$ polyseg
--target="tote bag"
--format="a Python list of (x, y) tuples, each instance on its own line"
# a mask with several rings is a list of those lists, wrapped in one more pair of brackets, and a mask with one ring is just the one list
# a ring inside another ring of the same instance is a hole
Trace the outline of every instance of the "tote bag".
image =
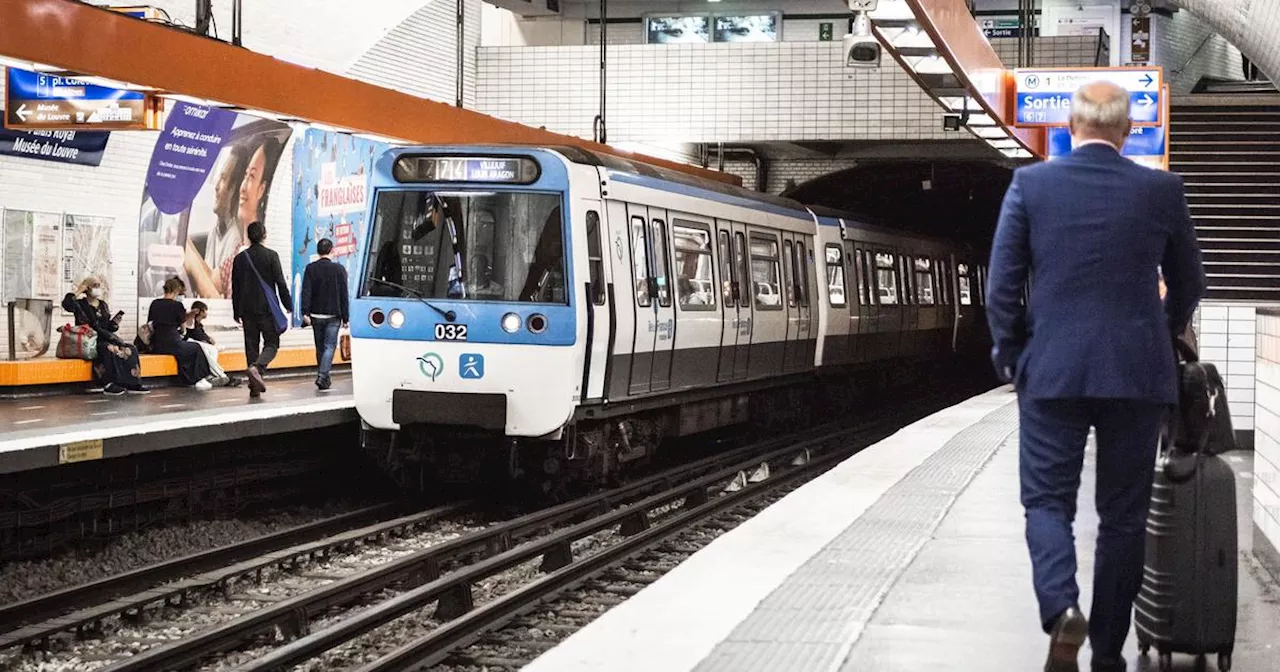
[(263, 279), (247, 250), (243, 254), (254, 273), (263, 292), (265, 300), (271, 312), (275, 325), (277, 333), (284, 333), (288, 327), (288, 320), (273, 288)]
[(92, 361), (97, 358), (97, 348), (98, 334), (92, 326), (86, 324), (74, 326), (70, 324), (66, 324), (58, 329), (60, 335), (56, 350), (56, 357), (62, 359), (74, 359)]

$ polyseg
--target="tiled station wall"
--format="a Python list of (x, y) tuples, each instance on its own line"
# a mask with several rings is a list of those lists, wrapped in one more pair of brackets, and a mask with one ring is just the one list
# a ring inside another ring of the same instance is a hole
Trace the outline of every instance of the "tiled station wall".
[(1280, 310), (1259, 310), (1257, 317), (1256, 357), (1257, 367), (1257, 385), (1253, 497), (1253, 518), (1256, 528), (1267, 544), (1255, 544), (1255, 550), (1265, 549), (1262, 559), (1270, 561), (1272, 571), (1280, 572), (1280, 558), (1274, 552), (1280, 548)]
[[(428, 98), (453, 103), (456, 97), (455, 3), (451, 0), (379, 0), (379, 12), (352, 12), (346, 0), (275, 0), (269, 3), (246, 3), (245, 47)], [(123, 332), (133, 335), (137, 327), (136, 283), (139, 212), (144, 179), (158, 132), (112, 132), (103, 161), (96, 168), (0, 155), (0, 208), (114, 217), (111, 241), (113, 259), (110, 304), (114, 310), (126, 310)], [(268, 244), (279, 251), (286, 276), (291, 276), (291, 265), (292, 141), (284, 150), (272, 184), (267, 214)], [(188, 0), (152, 0), (148, 4), (166, 9), (173, 19), (192, 26), (194, 4)], [(479, 0), (467, 0), (466, 53), (474, 55), (479, 39)], [(475, 101), (474, 58), (463, 75), (467, 101)], [(220, 14), (230, 3), (214, 3), (215, 15), (225, 39), (231, 17)], [(304, 345), (312, 341), (305, 330), (289, 330), (285, 344)], [(7, 317), (0, 306), (0, 356), (7, 356)], [(55, 307), (54, 327), (68, 319)], [(236, 348), (235, 339), (222, 338), (229, 345)]]
[[(967, 136), (941, 130), (941, 109), (887, 56), (879, 69), (845, 69), (840, 42), (783, 42), (775, 43), (670, 45), (623, 45), (610, 49), (608, 65), (608, 128), (612, 141), (653, 142), (744, 142), (780, 140), (951, 140)], [(545, 46), (537, 47), (480, 47), (477, 102), (479, 110), (498, 117), (590, 138), (599, 100), (599, 50), (589, 46)], [(1092, 37), (1041, 38), (1042, 66), (1092, 64), (1097, 43)]]
[(1257, 66), (1274, 80), (1280, 80), (1280, 40), (1275, 36), (1280, 35), (1280, 0), (1172, 0), (1173, 4), (1180, 6), (1193, 15), (1188, 20), (1206, 23), (1230, 42), (1252, 58)]
[(1256, 331), (1257, 309), (1253, 306), (1234, 304), (1203, 303), (1198, 310), (1195, 325), (1201, 358), (1214, 364), (1223, 375), (1234, 428), (1245, 433), (1254, 429)]
[(1243, 66), (1240, 52), (1224, 37), (1216, 33), (1212, 27), (1200, 18), (1188, 11), (1174, 12), (1172, 17), (1152, 15), (1152, 61), (1164, 67), (1166, 79), (1173, 93), (1188, 93), (1200, 78), (1207, 76), (1223, 79), (1243, 79)]

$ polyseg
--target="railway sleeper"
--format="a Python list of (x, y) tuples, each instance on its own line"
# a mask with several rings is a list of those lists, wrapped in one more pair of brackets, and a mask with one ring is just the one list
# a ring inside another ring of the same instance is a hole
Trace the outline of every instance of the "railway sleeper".
[(434, 618), (441, 621), (450, 621), (474, 610), (474, 598), (470, 583), (460, 583), (448, 589), (442, 594), (438, 600)]

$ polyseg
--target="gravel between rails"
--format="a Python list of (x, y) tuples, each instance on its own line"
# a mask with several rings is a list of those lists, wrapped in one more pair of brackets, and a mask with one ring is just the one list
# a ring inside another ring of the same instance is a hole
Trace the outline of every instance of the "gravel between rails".
[(243, 518), (187, 521), (123, 535), (110, 541), (107, 545), (87, 552), (70, 552), (39, 560), (17, 561), (0, 566), (0, 605), (49, 593), (55, 590), (86, 583), (155, 563), (210, 549), (352, 511), (361, 507), (360, 503), (340, 501), (313, 507), (290, 507)]
[[(444, 663), (429, 668), (430, 672), (515, 672), (648, 585), (655, 582), (690, 556), (812, 479), (819, 477), (821, 473), (779, 489), (763, 493), (758, 497), (690, 528), (670, 539), (556, 597), (542, 603), (536, 609), (481, 637), (471, 645), (456, 652)], [(389, 644), (384, 648), (390, 650), (403, 641)], [(312, 669), (345, 669), (336, 666)]]
[(135, 624), (128, 619), (112, 618), (104, 622), (102, 631), (77, 640), (64, 636), (70, 643), (60, 650), (25, 654), (21, 651), (0, 652), (0, 668), (17, 672), (86, 672), (103, 667), (156, 646), (166, 644), (276, 602), (403, 556), (483, 528), (468, 521), (442, 520), (431, 527), (383, 542), (360, 543), (348, 552), (333, 551), (325, 558), (262, 572), (260, 581), (248, 577), (237, 582), (226, 597), (211, 592), (179, 605), (164, 605), (149, 610), (147, 621)]

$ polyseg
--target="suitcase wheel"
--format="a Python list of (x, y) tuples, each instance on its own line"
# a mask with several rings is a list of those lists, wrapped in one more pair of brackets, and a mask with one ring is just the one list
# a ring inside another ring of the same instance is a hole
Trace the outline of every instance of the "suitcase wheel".
[(1140, 641), (1138, 646), (1140, 654), (1145, 657), (1148, 655), (1151, 648), (1150, 642), (1146, 642)]
[(1232, 654), (1223, 652), (1218, 655), (1218, 662), (1217, 664), (1219, 672), (1229, 672), (1231, 668)]
[(1205, 654), (1200, 654), (1196, 656), (1195, 664), (1195, 668), (1196, 672), (1207, 672), (1207, 660)]
[(1159, 672), (1172, 672), (1172, 653), (1168, 652), (1159, 652), (1158, 657), (1158, 668)]

